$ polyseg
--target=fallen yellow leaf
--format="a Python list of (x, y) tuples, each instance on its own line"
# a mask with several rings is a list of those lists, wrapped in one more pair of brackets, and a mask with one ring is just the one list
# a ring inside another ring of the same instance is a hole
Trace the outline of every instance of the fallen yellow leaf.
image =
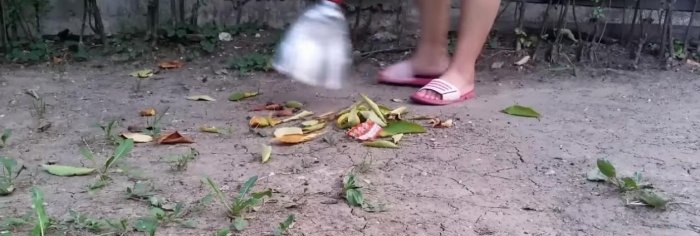
[(261, 157), (261, 161), (263, 164), (267, 162), (269, 159), (271, 155), (272, 149), (272, 147), (268, 145), (264, 145), (262, 146)]
[(280, 124), (281, 122), (280, 120), (270, 117), (263, 117), (255, 116), (250, 119), (249, 123), (250, 127), (257, 128), (261, 128), (273, 126)]
[(155, 108), (149, 107), (150, 108), (146, 108), (140, 111), (140, 116), (147, 117), (154, 116), (156, 115), (156, 111)]
[(304, 133), (310, 133), (315, 132), (324, 128), (325, 128), (326, 124), (324, 123), (319, 123), (314, 125), (308, 126), (307, 126), (302, 129)]
[(313, 115), (315, 113), (308, 111), (305, 110), (293, 116), (283, 120), (281, 121), (284, 123), (296, 120), (302, 119), (309, 116)]
[(280, 127), (282, 128), (277, 128), (273, 133), (274, 137), (278, 138), (284, 136), (289, 135), (293, 135), (297, 134), (299, 135), (304, 134), (302, 128), (294, 127)]
[(312, 126), (316, 125), (320, 123), (320, 121), (316, 120), (307, 120), (309, 121), (305, 121), (301, 123), (303, 125), (301, 126), (309, 127), (307, 126)]
[(136, 143), (145, 143), (153, 141), (153, 137), (151, 137), (151, 136), (138, 133), (124, 132), (126, 133), (122, 133), (122, 135), (124, 138), (131, 139)]
[(297, 144), (309, 141), (325, 133), (312, 133), (310, 134), (303, 135), (295, 134), (291, 135), (287, 135), (274, 139), (278, 142), (286, 144)]
[(200, 131), (210, 133), (221, 133), (219, 129), (217, 127), (213, 126), (202, 126), (201, 128), (200, 126)]
[(131, 73), (130, 76), (143, 79), (152, 77), (154, 73), (151, 69), (145, 69), (137, 71)]

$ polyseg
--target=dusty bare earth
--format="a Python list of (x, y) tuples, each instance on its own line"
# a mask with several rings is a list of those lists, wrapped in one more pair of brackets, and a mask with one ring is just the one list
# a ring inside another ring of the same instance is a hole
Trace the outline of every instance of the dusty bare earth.
[[(97, 218), (127, 218), (132, 220), (148, 214), (147, 203), (127, 199), (125, 190), (136, 181), (148, 181), (154, 185), (158, 194), (171, 201), (194, 202), (210, 192), (201, 182), (202, 177), (209, 176), (221, 185), (224, 192), (232, 196), (249, 176), (258, 175), (261, 179), (255, 190), (271, 188), (278, 192), (255, 212), (250, 214), (250, 227), (239, 235), (266, 235), (289, 214), (296, 214), (297, 222), (290, 231), (291, 235), (664, 235), (674, 236), (700, 235), (700, 151), (700, 78), (686, 67), (676, 71), (597, 69), (580, 68), (576, 77), (567, 72), (540, 67), (517, 70), (509, 66), (496, 70), (483, 66), (479, 73), (478, 98), (463, 104), (444, 107), (429, 107), (391, 102), (393, 98), (407, 98), (414, 89), (376, 85), (373, 81), (377, 63), (364, 63), (358, 70), (350, 87), (341, 91), (328, 91), (304, 86), (270, 73), (257, 73), (246, 75), (213, 73), (225, 66), (219, 59), (205, 59), (187, 63), (186, 68), (163, 72), (142, 84), (141, 91), (135, 91), (135, 81), (126, 75), (137, 69), (156, 66), (154, 62), (117, 65), (100, 61), (67, 65), (62, 69), (40, 65), (23, 68), (7, 65), (0, 67), (0, 127), (15, 130), (9, 144), (0, 154), (17, 159), (28, 168), (20, 177), (14, 194), (0, 198), (0, 220), (22, 216), (30, 210), (30, 186), (35, 185), (45, 191), (48, 214), (58, 222), (66, 221), (70, 209)], [(329, 132), (325, 138), (294, 146), (274, 146), (271, 161), (265, 164), (259, 162), (260, 145), (271, 140), (249, 131), (247, 119), (251, 106), (269, 101), (299, 100), (307, 104), (306, 109), (320, 113), (348, 106), (357, 99), (359, 92), (392, 107), (407, 105), (412, 113), (454, 118), (457, 126), (447, 129), (430, 129), (424, 134), (407, 136), (399, 149), (370, 149), (350, 140), (338, 131)], [(94, 125), (118, 119), (121, 132), (129, 125), (144, 124), (137, 111), (148, 106), (171, 107), (163, 122), (167, 131), (178, 130), (193, 138), (197, 143), (170, 146), (139, 144), (121, 164), (122, 173), (112, 173), (113, 181), (102, 190), (89, 192), (86, 187), (95, 176), (71, 177), (51, 176), (38, 167), (47, 162), (79, 166), (89, 164), (80, 157), (79, 149), (84, 140), (103, 156), (111, 153), (112, 147), (104, 144), (102, 131)], [(585, 181), (585, 174), (601, 156), (610, 159), (624, 175), (639, 171), (665, 196), (671, 197), (674, 203), (665, 211), (625, 205), (616, 189), (610, 185)], [(372, 159), (370, 171), (358, 174), (366, 198), (373, 202), (386, 204), (386, 211), (372, 213), (348, 206), (338, 195), (343, 175), (351, 168)], [(156, 235), (211, 235), (230, 224), (222, 209), (213, 204), (186, 217), (198, 223), (190, 230), (174, 224), (159, 227)], [(44, 132), (38, 132), (31, 98), (23, 92), (34, 88), (47, 102), (46, 120), (53, 125)], [(174, 172), (160, 158), (186, 152), (191, 146), (201, 153), (184, 172)], [(498, 111), (515, 103), (532, 106), (543, 114), (541, 120), (508, 116)], [(264, 94), (237, 104), (226, 99), (231, 92), (258, 89)], [(232, 135), (202, 134), (197, 128), (206, 124), (232, 128)], [(94, 235), (65, 224), (52, 230), (54, 235)], [(213, 102), (187, 101), (184, 96), (206, 94), (219, 100)], [(10, 230), (17, 235), (24, 235), (32, 226), (21, 226)]]

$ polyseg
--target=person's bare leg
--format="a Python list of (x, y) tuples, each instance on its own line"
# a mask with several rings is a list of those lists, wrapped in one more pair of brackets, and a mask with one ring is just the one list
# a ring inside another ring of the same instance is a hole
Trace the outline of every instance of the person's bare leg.
[[(409, 60), (399, 62), (387, 68), (386, 71), (391, 76), (414, 76), (406, 73), (412, 73), (418, 75), (439, 75), (443, 74), (449, 65), (448, 46), (449, 16), (450, 0), (417, 0), (420, 17), (420, 38), (415, 52)], [(406, 63), (412, 67), (406, 71)]]
[[(456, 49), (449, 67), (445, 73), (439, 78), (449, 82), (456, 86), (463, 93), (473, 90), (475, 85), (475, 64), (477, 59), (480, 54), (484, 44), (492, 27), (500, 5), (500, 0), (462, 0), (461, 9), (460, 23)], [(418, 92), (418, 96), (431, 99), (441, 99), (440, 94), (430, 90), (422, 90)]]

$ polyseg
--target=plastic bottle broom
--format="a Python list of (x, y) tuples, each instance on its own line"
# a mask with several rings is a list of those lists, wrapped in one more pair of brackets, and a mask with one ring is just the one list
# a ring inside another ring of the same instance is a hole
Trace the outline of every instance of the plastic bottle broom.
[(291, 26), (285, 34), (277, 49), (273, 63), (273, 68), (279, 72), (307, 85), (323, 87), (329, 89), (340, 89), (348, 78), (352, 62), (351, 53), (352, 47), (350, 42), (349, 29), (345, 16), (340, 7), (342, 0), (323, 0), (304, 12)]

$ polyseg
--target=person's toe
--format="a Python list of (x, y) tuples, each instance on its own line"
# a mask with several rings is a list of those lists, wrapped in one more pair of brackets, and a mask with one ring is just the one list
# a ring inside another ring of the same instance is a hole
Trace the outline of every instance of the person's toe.
[(440, 99), (440, 95), (435, 92), (431, 90), (425, 89), (423, 89), (417, 92), (417, 96), (421, 97), (425, 99), (434, 100)]

